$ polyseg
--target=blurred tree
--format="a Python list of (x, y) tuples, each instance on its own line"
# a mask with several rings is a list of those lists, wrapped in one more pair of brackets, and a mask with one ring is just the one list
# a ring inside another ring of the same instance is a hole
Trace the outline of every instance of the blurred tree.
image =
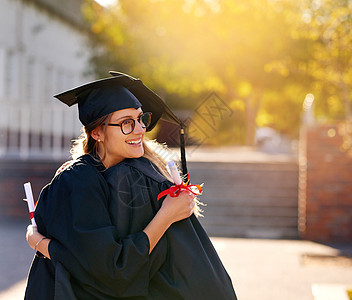
[(306, 50), (310, 52), (310, 57), (304, 66), (304, 73), (312, 78), (312, 91), (320, 101), (316, 101), (315, 109), (318, 117), (329, 120), (351, 120), (352, 64), (352, 1), (346, 0), (300, 0), (298, 3), (302, 21), (295, 25), (295, 34), (298, 39), (310, 40), (310, 47)]
[[(142, 77), (144, 82), (163, 97), (173, 109), (187, 109), (196, 112), (190, 119), (193, 127), (204, 122), (204, 115), (199, 113), (210, 92), (215, 92), (229, 113), (220, 116), (212, 126), (211, 135), (207, 126), (203, 128), (210, 144), (243, 143), (253, 145), (256, 126), (270, 126), (291, 136), (297, 136), (299, 126), (301, 107), (305, 94), (312, 92), (327, 99), (319, 104), (318, 113), (324, 116), (339, 117), (343, 111), (348, 112), (349, 105), (341, 105), (340, 96), (349, 101), (351, 74), (351, 27), (350, 7), (347, 0), (298, 0), (250, 0), (244, 1), (220, 0), (119, 0), (116, 5), (106, 10), (91, 0), (87, 0), (84, 11), (94, 33), (93, 44), (94, 53), (92, 60), (97, 74), (105, 77), (109, 68)], [(191, 128), (190, 132), (199, 132)]]
[(306, 49), (308, 59), (300, 61), (300, 73), (309, 78), (311, 83), (310, 88), (311, 92), (315, 95), (315, 114), (320, 120), (324, 120), (329, 122), (344, 121), (339, 128), (339, 132), (343, 137), (343, 143), (340, 147), (340, 151), (348, 151), (352, 156), (352, 115), (351, 111), (352, 79), (352, 1), (348, 0), (299, 0), (294, 9), (290, 9), (290, 13), (296, 16), (291, 19), (299, 19), (301, 16), (301, 21), (292, 26), (292, 33), (296, 39), (308, 41)]

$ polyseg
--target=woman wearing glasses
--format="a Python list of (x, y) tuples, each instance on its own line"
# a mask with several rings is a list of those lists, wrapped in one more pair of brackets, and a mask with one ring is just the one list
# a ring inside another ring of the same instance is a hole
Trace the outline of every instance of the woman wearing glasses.
[(145, 130), (153, 128), (165, 109), (165, 103), (138, 80), (123, 74), (115, 77), (101, 80), (79, 87), (56, 96), (60, 100), (69, 105), (78, 104), (79, 117), (84, 126), (84, 136), (76, 143), (73, 161), (66, 165), (42, 191), (35, 212), (38, 230), (29, 225), (27, 232), (27, 240), (36, 253), (29, 275), (25, 299), (85, 299), (236, 299), (230, 280), (207, 236), (194, 215), (195, 203), (193, 194), (182, 192), (175, 198), (167, 196), (157, 202), (158, 194), (172, 185), (163, 160), (151, 148), (144, 140)]

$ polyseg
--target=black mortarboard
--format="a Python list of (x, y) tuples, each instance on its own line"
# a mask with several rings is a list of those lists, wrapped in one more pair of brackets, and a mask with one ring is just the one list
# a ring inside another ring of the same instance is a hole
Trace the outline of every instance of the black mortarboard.
[(163, 100), (155, 93), (143, 84), (141, 80), (119, 72), (111, 71), (110, 74), (114, 76), (94, 81), (53, 96), (69, 106), (78, 104), (79, 118), (83, 125), (87, 125), (101, 117), (115, 111), (127, 108), (138, 108), (142, 106), (143, 112), (152, 112), (152, 124), (148, 127), (148, 131), (154, 128), (159, 119), (163, 116), (181, 126), (181, 159), (183, 172), (184, 176), (187, 172), (184, 144), (184, 126), (181, 120), (176, 116), (173, 113)]
[(115, 111), (127, 108), (137, 108), (142, 106), (143, 112), (152, 112), (152, 122), (148, 130), (152, 130), (164, 112), (172, 119), (179, 124), (180, 120), (174, 115), (161, 98), (144, 85), (141, 80), (119, 73), (119, 75), (94, 81), (53, 96), (69, 106), (78, 103), (79, 118), (83, 125), (87, 125), (101, 117)]

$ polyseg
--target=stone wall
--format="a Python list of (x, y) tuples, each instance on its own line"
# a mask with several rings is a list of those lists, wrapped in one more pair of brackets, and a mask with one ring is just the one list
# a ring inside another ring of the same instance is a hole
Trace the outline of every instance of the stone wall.
[(343, 147), (346, 137), (343, 133), (343, 124), (338, 125), (321, 125), (302, 129), (299, 160), (299, 230), (302, 238), (324, 242), (352, 242), (352, 157), (349, 151)]
[(9, 219), (20, 219), (25, 220), (27, 217), (29, 223), (29, 217), (27, 205), (23, 200), (25, 198), (25, 194), (23, 184), (27, 182), (31, 182), (34, 197), (36, 201), (41, 190), (51, 179), (62, 162), (58, 161), (33, 161), (10, 160), (0, 159), (0, 220)]
[(258, 162), (192, 162), (188, 163), (192, 182), (199, 183), (204, 183), (204, 193), (199, 199), (207, 205), (201, 207), (204, 211), (199, 220), (209, 235), (214, 236), (245, 238), (273, 238), (298, 239), (297, 223), (298, 217), (298, 170), (297, 161), (293, 161), (277, 162), (272, 161)]
[[(193, 183), (204, 183), (204, 195), (199, 199), (207, 205), (203, 207), (203, 216), (199, 219), (209, 235), (216, 236), (262, 238), (298, 238), (297, 226), (298, 178), (298, 168), (295, 160), (282, 162), (268, 161), (246, 162), (241, 159), (237, 161), (229, 160), (221, 162), (216, 161), (217, 157), (210, 159), (214, 154), (208, 154), (208, 161), (189, 161), (188, 166)], [(23, 186), (25, 182), (31, 181), (35, 199), (37, 199), (43, 186), (50, 182), (57, 168), (61, 165), (62, 161), (8, 160), (1, 159), (0, 164), (0, 219), (19, 219), (29, 221), (26, 203), (21, 200), (25, 197)], [(232, 154), (224, 152), (223, 156)], [(233, 153), (233, 157), (239, 153)]]

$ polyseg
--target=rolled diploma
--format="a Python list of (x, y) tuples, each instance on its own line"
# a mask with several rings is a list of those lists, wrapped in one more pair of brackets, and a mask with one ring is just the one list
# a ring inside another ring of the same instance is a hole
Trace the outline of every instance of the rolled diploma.
[[(28, 208), (30, 213), (34, 213), (35, 208), (33, 196), (32, 190), (30, 182), (24, 184), (24, 187), (26, 195)], [(34, 217), (31, 217), (31, 222), (33, 226), (37, 226), (35, 221)]]
[(176, 185), (180, 185), (182, 184), (182, 180), (179, 173), (175, 163), (174, 161), (169, 161), (167, 165), (169, 169), (170, 174), (173, 180)]

